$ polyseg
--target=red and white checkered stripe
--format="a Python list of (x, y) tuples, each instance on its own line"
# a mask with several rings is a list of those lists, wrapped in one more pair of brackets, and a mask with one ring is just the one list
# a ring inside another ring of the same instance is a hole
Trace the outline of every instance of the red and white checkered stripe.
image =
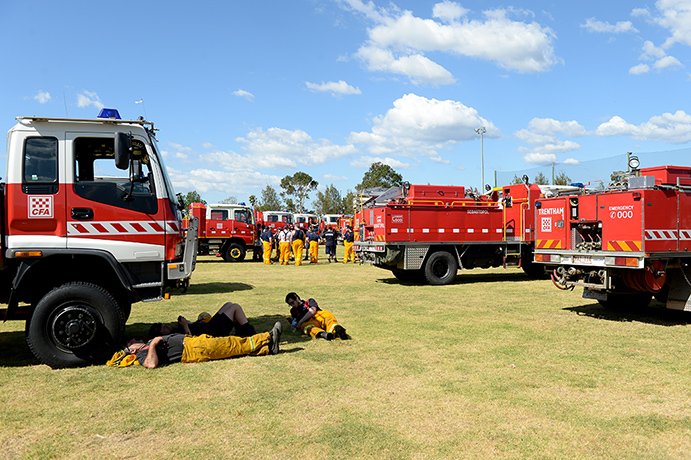
[(645, 230), (645, 239), (654, 241), (673, 240), (678, 240), (677, 232), (674, 230)]
[(180, 224), (175, 221), (167, 221), (163, 222), (155, 221), (137, 221), (125, 222), (121, 221), (107, 222), (91, 222), (71, 221), (67, 223), (68, 231), (68, 235), (131, 235), (144, 234), (148, 235), (163, 234), (178, 234), (180, 230)]

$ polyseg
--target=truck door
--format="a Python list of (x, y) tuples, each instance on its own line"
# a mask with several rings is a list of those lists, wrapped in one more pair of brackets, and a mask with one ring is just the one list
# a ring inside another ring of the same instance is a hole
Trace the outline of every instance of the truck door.
[(68, 153), (68, 178), (66, 204), (68, 247), (73, 249), (104, 250), (111, 253), (121, 262), (159, 262), (165, 260), (165, 246), (166, 228), (164, 207), (157, 200), (155, 177), (146, 139), (132, 136), (132, 160), (128, 169), (123, 170), (116, 168), (114, 154), (114, 133), (66, 133), (66, 149)]

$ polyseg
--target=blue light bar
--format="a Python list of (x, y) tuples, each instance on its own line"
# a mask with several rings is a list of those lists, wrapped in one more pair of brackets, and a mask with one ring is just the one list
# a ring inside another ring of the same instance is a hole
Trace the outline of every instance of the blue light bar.
[(117, 109), (114, 109), (102, 108), (97, 118), (122, 119), (121, 118)]

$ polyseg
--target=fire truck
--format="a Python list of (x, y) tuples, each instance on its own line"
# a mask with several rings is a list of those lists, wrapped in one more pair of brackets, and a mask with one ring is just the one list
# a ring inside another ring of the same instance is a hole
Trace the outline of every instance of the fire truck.
[(540, 200), (534, 205), (537, 209), (535, 262), (544, 265), (551, 274), (554, 284), (561, 289), (584, 288), (583, 297), (596, 300), (606, 307), (631, 307), (648, 305), (654, 295), (670, 309), (691, 310), (691, 215), (691, 167), (666, 166), (637, 169), (639, 165), (637, 158), (632, 157), (629, 172), (619, 174), (606, 190), (589, 192), (584, 189), (580, 193)]
[(330, 228), (338, 230), (339, 226), (339, 220), (343, 214), (325, 214), (320, 216), (319, 230), (321, 232), (328, 228)]
[(248, 251), (252, 251), (256, 257), (256, 248), (255, 244), (258, 238), (255, 216), (253, 209), (243, 203), (237, 204), (216, 204), (190, 203), (188, 215), (199, 220), (199, 254), (207, 255), (212, 252), (219, 254), (224, 260), (230, 262), (243, 261)]
[(542, 273), (542, 267), (532, 264), (534, 235), (534, 202), (542, 192), (540, 186), (528, 183), (525, 177), (525, 183), (492, 189), (487, 195), (478, 195), (461, 186), (408, 185), (391, 188), (377, 196), (363, 197), (356, 218), (358, 226), (354, 248), (362, 261), (390, 271), (401, 281), (426, 281), (430, 284), (441, 285), (453, 282), (459, 269), (519, 266), (528, 274), (534, 276)]
[(263, 217), (264, 225), (271, 227), (275, 231), (279, 230), (285, 226), (293, 223), (293, 214), (287, 211), (263, 211)]
[(318, 220), (316, 214), (302, 213), (293, 214), (293, 219), (295, 226), (300, 228), (306, 230), (317, 224)]
[(126, 121), (114, 110), (104, 108), (96, 119), (77, 119), (37, 117), (17, 117), (18, 123), (8, 131), (6, 181), (0, 185), (2, 209), (0, 231), (0, 300), (5, 305), (0, 314), (4, 320), (24, 320), (28, 346), (40, 361), (54, 368), (79, 366), (103, 361), (122, 343), (126, 321), (135, 302), (160, 300), (174, 288), (186, 289), (196, 261), (196, 225), (184, 231), (180, 207), (156, 144), (153, 123), (144, 120)]

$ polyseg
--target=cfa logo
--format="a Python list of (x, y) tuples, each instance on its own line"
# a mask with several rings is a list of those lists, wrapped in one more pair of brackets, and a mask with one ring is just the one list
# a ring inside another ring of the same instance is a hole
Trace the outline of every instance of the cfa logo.
[(34, 195), (28, 197), (28, 218), (53, 218), (53, 195), (43, 196), (38, 196)]
[(392, 215), (391, 220), (392, 223), (402, 224), (403, 222), (403, 215)]

